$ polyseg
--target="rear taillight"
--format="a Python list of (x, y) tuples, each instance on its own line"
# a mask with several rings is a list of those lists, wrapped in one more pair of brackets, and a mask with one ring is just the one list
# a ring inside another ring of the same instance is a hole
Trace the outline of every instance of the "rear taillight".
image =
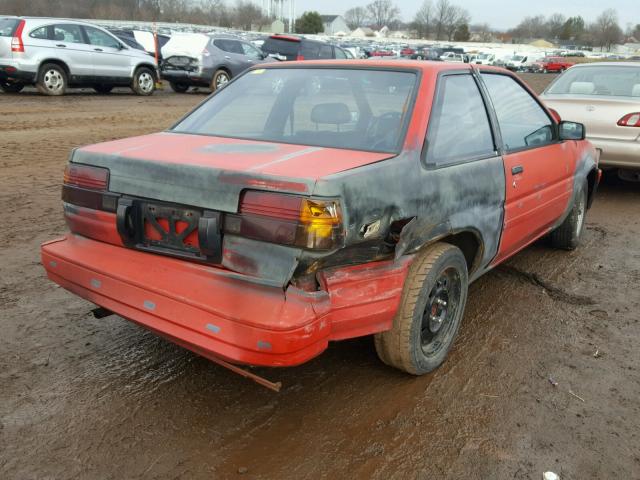
[(22, 35), (24, 28), (25, 24), (25, 20), (21, 20), (18, 25), (16, 29), (13, 37), (11, 43), (11, 52), (25, 52), (24, 45), (22, 39)]
[(205, 57), (209, 57), (210, 55), (210, 54), (209, 50), (205, 48), (202, 52), (202, 55)]
[(640, 127), (640, 112), (635, 112), (626, 115), (620, 119), (617, 123), (618, 126), (627, 127)]
[(305, 59), (305, 57), (303, 55), (299, 54), (298, 56), (297, 54), (296, 60), (301, 61)]
[(279, 244), (295, 246), (311, 249), (328, 250), (339, 246), (343, 237), (342, 218), (340, 206), (338, 200), (314, 199), (291, 195), (254, 191), (246, 191), (242, 197), (238, 216), (227, 216), (225, 223), (225, 230), (230, 233)]
[(108, 188), (109, 170), (105, 168), (69, 163), (66, 167), (64, 173), (64, 185), (73, 186), (93, 190), (106, 191)]

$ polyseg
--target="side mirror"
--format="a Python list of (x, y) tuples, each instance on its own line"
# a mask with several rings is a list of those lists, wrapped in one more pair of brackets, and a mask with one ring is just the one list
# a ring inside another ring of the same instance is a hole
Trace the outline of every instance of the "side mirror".
[(566, 121), (562, 121), (559, 125), (559, 136), (560, 140), (585, 140), (585, 126), (581, 123)]

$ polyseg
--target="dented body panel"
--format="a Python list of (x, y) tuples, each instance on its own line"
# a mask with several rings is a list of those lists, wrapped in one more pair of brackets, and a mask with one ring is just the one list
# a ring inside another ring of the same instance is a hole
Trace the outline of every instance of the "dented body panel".
[[(457, 74), (472, 75), (481, 88), (481, 78), (473, 67), (422, 62), (306, 62), (292, 67), (305, 69), (304, 65), (415, 72), (416, 88), (402, 112), (408, 116), (398, 151), (369, 151), (181, 133), (171, 131), (84, 147), (73, 151), (70, 166), (108, 169), (108, 187), (102, 197), (89, 189), (65, 184), (63, 191), (65, 217), (71, 234), (42, 246), (42, 262), (51, 279), (74, 293), (204, 355), (244, 364), (283, 366), (300, 364), (321, 353), (330, 341), (389, 331), (399, 306), (407, 273), (416, 252), (435, 241), (451, 242), (464, 251), (471, 281), (562, 223), (570, 211), (577, 191), (586, 180), (592, 193), (597, 185), (597, 156), (592, 146), (584, 141), (556, 141), (547, 146), (514, 153), (505, 152), (494, 114), (487, 103), (496, 149), (491, 155), (442, 167), (425, 160), (427, 133), (441, 75)], [(338, 234), (329, 248), (312, 248), (297, 241), (300, 230), (284, 231), (289, 223), (299, 221), (290, 207), (280, 212), (287, 221), (272, 232), (262, 222), (243, 225), (244, 218), (270, 212), (272, 206), (258, 203), (243, 207), (244, 194), (253, 191), (280, 193), (288, 200), (300, 198), (341, 207), (334, 212)], [(142, 210), (177, 210), (180, 216), (161, 224), (173, 242), (184, 243), (187, 253), (153, 246), (140, 248), (140, 238), (150, 232), (134, 232)], [(267, 232), (282, 241), (266, 241), (259, 236)], [(290, 68), (276, 63), (266, 68)]]

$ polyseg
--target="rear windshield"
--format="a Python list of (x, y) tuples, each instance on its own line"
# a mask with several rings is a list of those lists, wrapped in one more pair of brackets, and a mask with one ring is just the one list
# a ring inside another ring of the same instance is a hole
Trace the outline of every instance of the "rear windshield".
[(640, 66), (633, 67), (595, 66), (570, 69), (548, 88), (545, 93), (552, 94), (591, 95), (604, 96), (614, 96), (633, 97), (640, 101)]
[(255, 69), (227, 86), (199, 107), (172, 129), (176, 132), (306, 145), (383, 152), (398, 152), (404, 135), (405, 126), (411, 113), (411, 105), (417, 77), (415, 73), (366, 69), (290, 68)]
[(286, 56), (287, 58), (291, 57), (295, 58), (297, 56), (300, 45), (300, 41), (293, 41), (278, 39), (268, 38), (261, 47), (263, 51), (268, 54), (278, 54)]
[(9, 18), (0, 18), (0, 37), (9, 37), (13, 36), (14, 31), (19, 22), (19, 19)]

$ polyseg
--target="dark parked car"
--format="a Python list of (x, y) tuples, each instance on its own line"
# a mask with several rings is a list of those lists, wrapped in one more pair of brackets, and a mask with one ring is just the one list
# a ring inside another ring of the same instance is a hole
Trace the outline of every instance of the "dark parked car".
[(51, 280), (101, 307), (100, 315), (116, 313), (214, 361), (273, 366), (299, 365), (322, 353), (332, 341), (375, 334), (375, 347), (382, 362), (414, 375), (427, 373), (443, 363), (462, 321), (470, 283), (546, 234), (555, 248), (574, 249), (579, 244), (600, 175), (595, 148), (585, 139), (582, 124), (558, 121), (514, 73), (491, 67), (405, 60), (280, 63), (254, 68), (200, 105), (168, 131), (74, 149), (64, 175), (64, 213), (71, 232), (42, 246), (42, 262)]
[(266, 54), (283, 61), (302, 60), (332, 59), (337, 58), (348, 58), (341, 48), (324, 42), (308, 39), (303, 37), (288, 35), (272, 35), (266, 39), (262, 46), (262, 51)]
[[(224, 36), (210, 36), (204, 40), (204, 44), (196, 47), (194, 51), (184, 55), (170, 55), (162, 61), (161, 71), (163, 78), (170, 82), (172, 89), (176, 92), (185, 92), (192, 86), (198, 86), (209, 87), (213, 92), (223, 86), (233, 78), (252, 66), (257, 64), (275, 61), (269, 58), (262, 51), (252, 44), (234, 37)], [(175, 35), (165, 47), (170, 48), (175, 48), (172, 44), (182, 42), (181, 37)], [(198, 43), (190, 42), (189, 48)]]

